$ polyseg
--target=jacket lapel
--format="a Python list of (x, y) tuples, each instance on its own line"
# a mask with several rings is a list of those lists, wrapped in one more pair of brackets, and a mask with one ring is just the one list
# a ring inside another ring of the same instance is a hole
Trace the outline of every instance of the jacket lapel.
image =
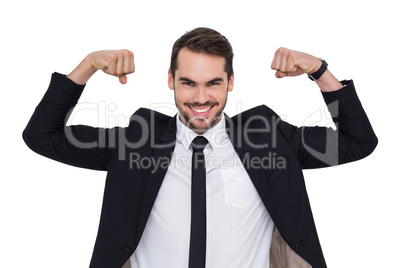
[[(139, 222), (137, 233), (138, 243), (140, 239), (152, 209), (154, 203), (166, 173), (169, 165), (165, 163), (164, 165), (157, 164), (157, 168), (154, 167), (149, 171), (147, 179), (147, 185), (145, 190), (144, 199), (142, 205)], [(152, 151), (152, 155), (153, 163), (161, 163), (157, 161), (169, 159), (169, 164), (175, 147), (176, 135), (176, 115), (169, 120), (169, 121), (165, 130), (160, 137), (156, 137), (154, 141), (152, 141), (154, 145), (151, 149)], [(155, 125), (150, 127), (156, 127)]]

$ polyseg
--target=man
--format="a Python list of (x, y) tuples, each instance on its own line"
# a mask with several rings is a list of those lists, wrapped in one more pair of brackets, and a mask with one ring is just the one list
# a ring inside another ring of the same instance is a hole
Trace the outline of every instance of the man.
[[(90, 54), (67, 76), (55, 73), (44, 97), (36, 109), (23, 134), (24, 140), (30, 148), (40, 154), (71, 165), (108, 171), (99, 230), (90, 266), (95, 267), (291, 267), (326, 267), (312, 216), (301, 168), (315, 168), (351, 162), (369, 155), (377, 145), (377, 139), (356, 94), (352, 81), (339, 82), (328, 70), (326, 62), (308, 54), (281, 48), (276, 51), (271, 67), (276, 71), (276, 78), (306, 74), (317, 83), (338, 127), (336, 131), (321, 127), (295, 127), (283, 121), (270, 109), (264, 105), (253, 108), (231, 118), (223, 114), (228, 92), (232, 91), (234, 83), (232, 48), (227, 39), (216, 31), (206, 28), (197, 28), (185, 34), (174, 43), (167, 85), (175, 92), (175, 102), (179, 112), (174, 118), (141, 107), (133, 116), (127, 128), (102, 129), (85, 126), (64, 126), (65, 118), (77, 102), (89, 78), (98, 70), (118, 77), (121, 83), (126, 83), (128, 74), (134, 72), (134, 56), (129, 50), (95, 52)], [(193, 145), (200, 140), (204, 145)]]

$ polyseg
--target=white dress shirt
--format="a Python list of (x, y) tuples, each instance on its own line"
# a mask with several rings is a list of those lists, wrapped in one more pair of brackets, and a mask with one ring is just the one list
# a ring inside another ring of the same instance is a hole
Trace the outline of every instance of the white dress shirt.
[[(202, 135), (210, 141), (204, 150), (206, 161), (207, 242), (206, 257), (206, 267), (211, 268), (243, 267), (269, 268), (269, 253), (274, 225), (253, 184), (247, 172), (241, 163), (230, 141), (225, 128), (225, 120), (221, 120), (214, 126)], [(156, 199), (138, 247), (130, 259), (132, 268), (183, 268), (188, 267), (190, 236), (191, 210), (191, 163), (192, 153), (191, 142), (198, 134), (184, 125), (176, 114), (177, 126), (177, 137), (172, 159)]]

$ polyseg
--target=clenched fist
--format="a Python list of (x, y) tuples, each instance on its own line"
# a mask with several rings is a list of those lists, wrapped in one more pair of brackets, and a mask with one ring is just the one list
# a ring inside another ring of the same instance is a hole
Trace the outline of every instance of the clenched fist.
[(126, 49), (121, 50), (109, 50), (94, 52), (89, 55), (92, 65), (95, 68), (101, 70), (109, 75), (113, 75), (119, 77), (119, 81), (124, 85), (127, 81), (126, 73), (127, 74), (133, 73), (135, 71), (134, 58), (134, 54), (130, 51)]
[(271, 68), (277, 71), (275, 75), (278, 78), (282, 78), (286, 76), (298, 76), (305, 73), (307, 74), (311, 74), (317, 71), (320, 67), (322, 63), (320, 59), (305, 53), (287, 49), (285, 48), (279, 48), (275, 53), (274, 58), (272, 62)]
[(78, 84), (85, 84), (89, 79), (97, 70), (101, 70), (107, 74), (119, 77), (120, 83), (124, 84), (128, 81), (126, 75), (135, 72), (134, 58), (134, 54), (130, 51), (126, 49), (121, 50), (108, 50), (93, 52), (88, 55), (74, 70), (68, 77), (73, 81)]

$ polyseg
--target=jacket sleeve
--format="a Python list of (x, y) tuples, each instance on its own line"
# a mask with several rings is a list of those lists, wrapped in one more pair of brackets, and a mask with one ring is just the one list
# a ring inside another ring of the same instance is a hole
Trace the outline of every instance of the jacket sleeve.
[(344, 87), (338, 91), (328, 92), (322, 92), (322, 94), (332, 118), (336, 126), (336, 130), (325, 127), (308, 127), (310, 126), (296, 127), (280, 120), (278, 122), (278, 127), (289, 141), (298, 155), (302, 168), (307, 169), (314, 168), (318, 168), (343, 164), (361, 159), (372, 153), (377, 145), (378, 140), (358, 97), (352, 80), (347, 81), (341, 81)]
[(75, 84), (72, 80), (68, 79), (65, 75), (54, 73), (51, 80), (49, 87), (43, 98), (35, 110), (28, 124), (23, 132), (23, 138), (28, 147), (37, 153), (46, 157), (74, 166), (98, 170), (107, 170), (109, 162), (117, 146), (116, 141), (117, 137), (125, 130), (121, 128), (105, 129), (81, 125), (71, 126), (64, 125), (82, 93), (85, 86)]

